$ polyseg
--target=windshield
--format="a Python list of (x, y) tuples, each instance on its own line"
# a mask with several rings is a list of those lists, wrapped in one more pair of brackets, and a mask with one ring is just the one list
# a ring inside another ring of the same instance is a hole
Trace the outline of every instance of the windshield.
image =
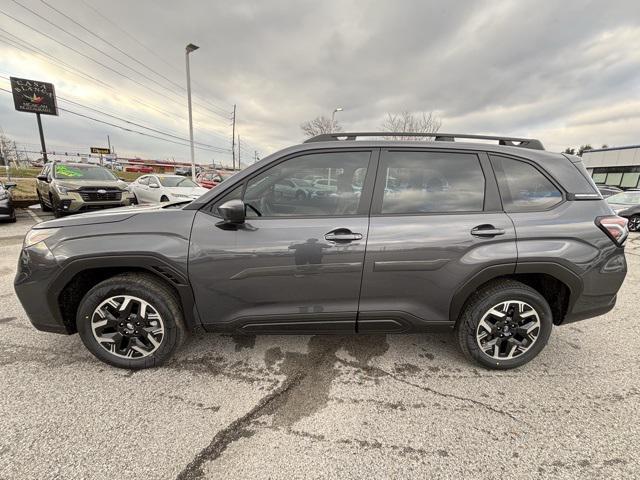
[(627, 191), (613, 195), (607, 198), (607, 202), (614, 204), (618, 204), (633, 205), (640, 204), (640, 192), (631, 192)]
[(170, 187), (191, 188), (199, 186), (188, 178), (179, 176), (169, 176), (165, 177), (159, 177), (160, 184), (165, 187)]
[(76, 179), (91, 180), (117, 180), (117, 177), (107, 169), (100, 167), (86, 165), (76, 165), (56, 164), (54, 174), (54, 178), (59, 179), (71, 179), (78, 180)]

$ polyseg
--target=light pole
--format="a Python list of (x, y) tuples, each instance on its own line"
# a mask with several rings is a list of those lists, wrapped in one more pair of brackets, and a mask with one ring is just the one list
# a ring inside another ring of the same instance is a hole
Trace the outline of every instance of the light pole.
[(335, 122), (335, 113), (338, 112), (342, 111), (344, 109), (341, 107), (337, 107), (333, 110), (332, 114), (331, 119), (330, 133), (333, 133)]
[(186, 47), (185, 53), (186, 63), (187, 90), (188, 100), (188, 113), (189, 125), (190, 143), (191, 165), (192, 180), (196, 181), (195, 180), (195, 156), (194, 145), (193, 132), (192, 109), (191, 92), (190, 77), (190, 73), (189, 54), (194, 51), (200, 47), (190, 43)]

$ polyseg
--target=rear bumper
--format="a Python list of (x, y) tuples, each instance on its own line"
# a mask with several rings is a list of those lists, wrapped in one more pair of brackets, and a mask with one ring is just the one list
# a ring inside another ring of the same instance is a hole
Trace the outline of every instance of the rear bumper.
[(595, 265), (582, 276), (581, 292), (572, 292), (570, 305), (565, 316), (559, 324), (565, 324), (600, 316), (612, 310), (615, 306), (618, 292), (622, 285), (627, 273), (627, 266), (623, 248), (618, 247), (614, 252), (600, 263)]

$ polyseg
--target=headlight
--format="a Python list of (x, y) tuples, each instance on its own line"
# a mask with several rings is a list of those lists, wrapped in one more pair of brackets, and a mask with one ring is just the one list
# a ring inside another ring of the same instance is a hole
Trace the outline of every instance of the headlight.
[(26, 248), (37, 244), (47, 239), (56, 234), (60, 230), (57, 228), (47, 228), (45, 229), (32, 229), (27, 233), (25, 237), (23, 246)]
[(57, 184), (56, 183), (55, 188), (60, 194), (65, 195), (68, 193), (68, 189), (67, 187), (62, 185)]
[(3, 190), (4, 191), (0, 191), (0, 201), (3, 200), (5, 200), (9, 198), (9, 196), (8, 192)]

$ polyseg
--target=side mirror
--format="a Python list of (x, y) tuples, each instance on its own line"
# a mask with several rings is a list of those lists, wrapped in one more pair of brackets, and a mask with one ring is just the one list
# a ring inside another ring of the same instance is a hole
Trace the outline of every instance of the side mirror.
[(246, 210), (245, 205), (243, 201), (238, 199), (234, 199), (226, 202), (219, 206), (218, 210), (226, 223), (235, 224), (241, 224), (245, 222), (246, 214)]
[(4, 183), (5, 188), (7, 188), (8, 189), (17, 187), (17, 183), (11, 182), (8, 182)]
[(149, 183), (149, 187), (152, 188), (159, 188), (159, 185), (156, 183)]
[(47, 175), (38, 175), (36, 178), (41, 181), (49, 182)]

